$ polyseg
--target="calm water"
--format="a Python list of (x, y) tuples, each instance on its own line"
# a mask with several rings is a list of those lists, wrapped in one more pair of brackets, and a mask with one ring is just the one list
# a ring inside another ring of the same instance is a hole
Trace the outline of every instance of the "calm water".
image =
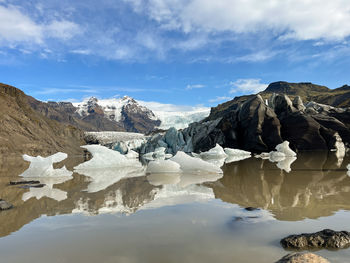
[[(181, 179), (170, 175), (154, 176), (145, 176), (133, 169), (107, 169), (91, 171), (95, 180), (82, 174), (74, 174), (73, 179), (66, 181), (47, 182), (44, 188), (32, 189), (24, 189), (17, 186), (8, 186), (9, 181), (19, 179), (18, 175), (29, 166), (18, 158), (0, 158), (0, 197), (15, 205), (14, 209), (0, 212), (0, 254), (2, 263), (81, 262), (87, 263), (132, 262), (238, 262), (246, 263), (265, 262), (274, 262), (289, 252), (279, 246), (279, 240), (289, 234), (318, 231), (327, 228), (350, 231), (350, 178), (347, 174), (346, 166), (350, 161), (347, 156), (342, 162), (331, 153), (306, 153), (298, 155), (298, 159), (291, 165), (292, 171), (288, 173), (279, 169), (276, 164), (268, 161), (254, 158), (228, 164), (223, 167), (224, 177), (184, 175)], [(335, 251), (324, 250), (315, 252), (334, 262), (348, 262), (350, 257), (350, 249)], [(70, 157), (65, 163), (68, 170), (84, 160), (81, 157)], [(257, 207), (261, 210), (245, 211), (245, 207)]]

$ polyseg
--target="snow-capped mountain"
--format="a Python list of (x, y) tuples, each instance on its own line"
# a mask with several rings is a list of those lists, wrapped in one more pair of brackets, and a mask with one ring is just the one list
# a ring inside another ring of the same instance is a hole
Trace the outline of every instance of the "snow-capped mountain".
[(92, 116), (97, 115), (115, 123), (122, 127), (127, 131), (147, 133), (155, 129), (155, 128), (166, 129), (173, 127), (179, 129), (187, 127), (189, 123), (202, 120), (210, 114), (210, 108), (202, 107), (179, 106), (170, 104), (164, 104), (153, 102), (137, 101), (130, 97), (125, 96), (121, 98), (103, 99), (98, 99), (94, 97), (87, 99), (80, 103), (76, 103), (72, 104), (77, 108), (76, 113), (84, 120), (89, 120), (94, 118)]

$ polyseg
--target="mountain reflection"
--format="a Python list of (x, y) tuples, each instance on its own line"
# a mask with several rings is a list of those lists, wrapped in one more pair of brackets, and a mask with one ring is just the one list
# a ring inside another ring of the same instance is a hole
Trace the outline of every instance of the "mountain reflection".
[(340, 166), (334, 153), (319, 153), (308, 153), (300, 154), (295, 162), (292, 166), (292, 171), (288, 173), (276, 168), (273, 163), (266, 160), (255, 159), (253, 158), (236, 163), (227, 164), (223, 168), (224, 174), (223, 178), (214, 183), (205, 184), (213, 188), (216, 198), (228, 203), (237, 204), (243, 207), (257, 207), (271, 211), (276, 219), (286, 221), (295, 221), (310, 218), (314, 219), (324, 216), (329, 216), (340, 210), (350, 210), (350, 178), (346, 173), (346, 164), (344, 163)]
[[(251, 158), (226, 164), (221, 169), (225, 172), (223, 177), (209, 174), (205, 175), (177, 174), (163, 175), (157, 174), (145, 176), (139, 167), (121, 170), (115, 169), (108, 172), (106, 177), (103, 171), (94, 170), (94, 177), (89, 174), (73, 174), (73, 179), (60, 182), (53, 182), (58, 192), (66, 193), (62, 197), (53, 199), (49, 194), (41, 194), (46, 189), (27, 189), (8, 185), (10, 180), (20, 180), (6, 171), (16, 171), (18, 176), (25, 169), (25, 165), (15, 162), (2, 162), (0, 181), (1, 198), (6, 200), (14, 205), (14, 209), (0, 212), (0, 237), (11, 233), (43, 215), (51, 216), (75, 213), (94, 215), (109, 213), (120, 213), (131, 214), (143, 209), (158, 209), (165, 206), (197, 202), (204, 202), (216, 198), (228, 203), (237, 204), (243, 207), (258, 207), (270, 211), (277, 220), (292, 221), (329, 216), (340, 210), (350, 210), (350, 179), (347, 175), (346, 166), (350, 161), (346, 156), (340, 165), (335, 153), (306, 153), (298, 155), (298, 159), (293, 162), (289, 173), (278, 168), (275, 163), (266, 160)], [(82, 161), (82, 158), (68, 158), (65, 164), (69, 169)], [(52, 192), (52, 184), (44, 181)]]

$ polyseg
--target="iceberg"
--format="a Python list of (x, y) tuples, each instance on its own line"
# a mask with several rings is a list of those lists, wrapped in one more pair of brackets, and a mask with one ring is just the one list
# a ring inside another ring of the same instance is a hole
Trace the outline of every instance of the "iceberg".
[(224, 150), (226, 154), (228, 157), (235, 156), (249, 156), (249, 157), (251, 156), (251, 152), (246, 151), (238, 149), (226, 148), (224, 148)]
[(180, 165), (177, 163), (173, 161), (169, 160), (157, 160), (155, 161), (151, 161), (148, 165), (146, 171), (146, 173), (179, 173), (181, 172)]
[(269, 161), (274, 162), (278, 162), (283, 160), (287, 157), (286, 156), (283, 152), (279, 152), (273, 151), (271, 153), (270, 151), (269, 157)]
[(298, 158), (294, 157), (285, 157), (284, 159), (280, 161), (276, 164), (278, 168), (287, 172), (288, 174), (291, 170), (291, 164)]
[(227, 156), (227, 155), (222, 147), (218, 144), (216, 144), (216, 146), (208, 151), (200, 153), (200, 157), (203, 159), (217, 159), (226, 158)]
[(91, 181), (86, 190), (91, 193), (92, 192), (97, 192), (105, 189), (109, 186), (114, 184), (124, 178), (137, 177), (145, 175), (144, 168), (141, 164), (137, 159), (129, 159), (125, 156), (116, 151), (110, 149), (106, 147), (99, 145), (87, 145), (81, 147), (88, 150), (92, 154), (93, 158), (90, 160), (79, 165), (74, 168), (75, 172), (89, 177)]
[(128, 152), (125, 156), (130, 159), (135, 159), (139, 158), (139, 154), (136, 152), (132, 150), (128, 150)]
[(73, 172), (67, 170), (65, 166), (59, 169), (53, 169), (53, 163), (61, 162), (67, 158), (67, 154), (65, 153), (59, 152), (55, 154), (45, 158), (40, 156), (34, 157), (27, 155), (23, 155), (23, 159), (30, 162), (30, 165), (28, 169), (19, 176), (21, 176), (31, 180), (37, 180), (41, 183), (46, 185), (40, 188), (31, 187), (28, 192), (24, 193), (21, 200), (25, 201), (33, 197), (40, 199), (46, 196), (47, 197), (59, 201), (65, 200), (67, 197), (67, 192), (52, 187), (56, 184), (60, 184), (73, 178)]
[(238, 155), (236, 156), (232, 155), (234, 156), (229, 156), (225, 159), (225, 163), (230, 163), (239, 161), (250, 158), (252, 156), (250, 155)]
[(294, 151), (290, 149), (289, 144), (289, 142), (288, 141), (284, 141), (283, 143), (277, 145), (275, 148), (277, 151), (278, 152), (284, 153), (286, 155), (284, 156), (291, 157), (295, 157), (297, 155)]
[(131, 160), (127, 158), (119, 152), (117, 151), (112, 150), (104, 146), (98, 145), (87, 145), (83, 146), (80, 146), (85, 149), (86, 149), (92, 154), (93, 158), (90, 160), (86, 162), (82, 163), (75, 167), (74, 168), (75, 170), (86, 169), (107, 168), (124, 166), (131, 165), (129, 164), (136, 162), (133, 160)]
[(65, 166), (63, 168), (59, 169), (54, 169), (53, 167), (53, 163), (61, 162), (62, 161), (66, 159), (68, 155), (65, 153), (59, 152), (55, 154), (47, 157), (40, 157), (42, 156), (33, 157), (25, 154), (23, 157), (24, 160), (30, 162), (30, 165), (28, 169), (19, 176), (28, 177), (64, 177), (66, 176), (71, 177), (73, 173), (67, 170)]
[(173, 157), (169, 159), (179, 164), (181, 168), (181, 170), (185, 173), (223, 173), (223, 171), (219, 167), (215, 165), (198, 158), (192, 157), (181, 151), (178, 151), (176, 155)]

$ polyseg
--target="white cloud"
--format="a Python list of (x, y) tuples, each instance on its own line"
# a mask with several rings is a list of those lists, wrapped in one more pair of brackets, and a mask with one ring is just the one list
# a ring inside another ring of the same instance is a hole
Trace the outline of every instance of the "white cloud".
[(193, 85), (188, 85), (186, 86), (186, 90), (199, 89), (203, 88), (206, 86), (202, 84), (191, 84)]
[(225, 101), (233, 100), (232, 99), (232, 97), (222, 96), (217, 96), (216, 98), (212, 99), (209, 100), (210, 103)]
[(350, 6), (348, 0), (334, 0), (330, 1), (326, 0), (295, 0), (291, 1), (269, 0), (218, 0), (214, 1), (210, 0), (145, 0), (141, 5), (141, 1), (133, 0), (126, 0), (131, 3), (138, 12), (146, 12), (150, 18), (160, 23), (163, 29), (180, 30), (186, 33), (199, 31), (214, 32), (254, 33), (264, 31), (268, 31), (272, 32), (283, 39), (293, 38), (299, 40), (310, 40), (321, 39), (336, 40), (343, 39), (350, 35)]
[(230, 91), (230, 93), (242, 92), (251, 93), (257, 93), (262, 91), (266, 89), (268, 85), (268, 84), (261, 83), (261, 80), (259, 79), (238, 79), (238, 80), (234, 82), (230, 82), (230, 84), (232, 87)]
[(69, 51), (74, 54), (86, 55), (90, 55), (91, 54), (91, 50), (87, 49), (77, 49)]
[(51, 38), (63, 40), (68, 40), (80, 32), (80, 27), (75, 23), (65, 20), (53, 20), (46, 23), (40, 23), (35, 21), (29, 16), (21, 11), (18, 7), (11, 5), (3, 6), (5, 5), (0, 5), (0, 45), (6, 45), (8, 46), (22, 44), (31, 44), (44, 46), (45, 40)]

